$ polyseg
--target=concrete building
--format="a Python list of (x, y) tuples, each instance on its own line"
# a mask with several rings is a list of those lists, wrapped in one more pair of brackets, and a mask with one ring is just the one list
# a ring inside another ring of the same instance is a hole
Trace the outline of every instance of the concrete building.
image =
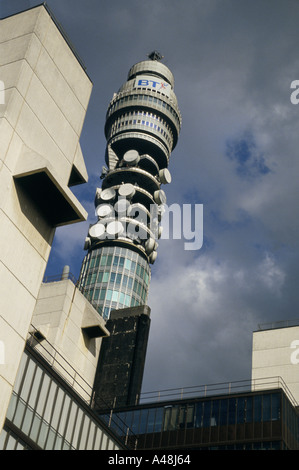
[(88, 215), (70, 189), (72, 185), (88, 181), (79, 140), (92, 88), (90, 79), (45, 5), (41, 6), (1, 20), (0, 37), (0, 73), (2, 85), (0, 111), (0, 289), (0, 330), (1, 349), (6, 358), (0, 365), (0, 430), (3, 424), (27, 337), (35, 305), (47, 263), (56, 227), (85, 220)]
[(276, 322), (269, 324), (260, 325), (258, 330), (253, 333), (252, 354), (252, 386), (254, 390), (258, 389), (258, 384), (261, 378), (269, 378), (279, 376), (284, 380), (295, 399), (299, 403), (299, 320), (288, 321)]

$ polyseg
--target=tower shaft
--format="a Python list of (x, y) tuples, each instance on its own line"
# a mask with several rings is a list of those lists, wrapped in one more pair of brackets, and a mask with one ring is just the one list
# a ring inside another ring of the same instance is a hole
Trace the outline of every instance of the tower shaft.
[(150, 265), (154, 263), (157, 256), (158, 240), (161, 234), (160, 223), (166, 198), (162, 185), (172, 182), (168, 167), (170, 155), (177, 142), (181, 124), (181, 118), (174, 92), (174, 80), (171, 71), (159, 61), (162, 56), (156, 51), (148, 56), (152, 59), (137, 63), (129, 71), (127, 80), (113, 97), (108, 107), (105, 126), (105, 134), (107, 142), (105, 160), (107, 167), (103, 167), (101, 178), (102, 186), (96, 190), (95, 202), (97, 222), (90, 226), (85, 245), (87, 252), (82, 265), (79, 283), (80, 288), (93, 305), (105, 319), (109, 318), (111, 310), (144, 305), (147, 301), (150, 278)]

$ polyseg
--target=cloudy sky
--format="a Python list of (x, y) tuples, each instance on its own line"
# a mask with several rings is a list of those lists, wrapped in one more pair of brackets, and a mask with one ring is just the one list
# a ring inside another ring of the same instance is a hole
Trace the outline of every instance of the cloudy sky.
[[(81, 138), (81, 144), (89, 175), (89, 183), (73, 190), (90, 214), (88, 222), (62, 228), (57, 231), (47, 272), (48, 275), (60, 273), (65, 264), (69, 264), (73, 275), (78, 276), (84, 254), (83, 245), (89, 223), (95, 221), (93, 201), (104, 157), (106, 143), (103, 132), (106, 109), (113, 94), (126, 79), (129, 68), (155, 49), (164, 54), (164, 62), (175, 75), (175, 89), (183, 119), (183, 124), (178, 144), (171, 157), (172, 184), (165, 188), (168, 204), (204, 204), (204, 241), (201, 250), (185, 251), (184, 240), (160, 240), (157, 260), (153, 267), (149, 301), (151, 309), (151, 328), (144, 379), (143, 391), (250, 379), (252, 333), (260, 323), (298, 318), (299, 238), (298, 210), (299, 188), (299, 106), (291, 103), (291, 83), (299, 78), (299, 2), (295, 0), (156, 0), (150, 2), (133, 0), (48, 0), (48, 4), (83, 60), (94, 86)], [(28, 0), (0, 0), (1, 16), (42, 3)]]

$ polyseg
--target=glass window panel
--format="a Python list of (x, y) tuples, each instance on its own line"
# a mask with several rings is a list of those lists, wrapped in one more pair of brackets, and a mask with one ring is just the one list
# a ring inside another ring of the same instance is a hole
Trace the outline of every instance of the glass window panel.
[(20, 400), (19, 399), (17, 406), (16, 411), (13, 422), (17, 427), (21, 428), (21, 424), (23, 419), (24, 414), (26, 410), (25, 404)]
[(35, 409), (36, 405), (37, 397), (39, 390), (42, 377), (42, 370), (39, 368), (37, 368), (32, 385), (29, 398), (28, 401), (29, 406), (30, 406)]
[(262, 397), (259, 395), (258, 395), (254, 397), (254, 421), (259, 422), (261, 421), (261, 409)]
[(108, 450), (113, 450), (114, 448), (114, 442), (110, 439), (109, 438), (108, 445)]
[(130, 296), (129, 295), (125, 295), (125, 304), (126, 306), (130, 306), (130, 301), (131, 303)]
[(72, 437), (77, 416), (78, 409), (78, 405), (74, 402), (72, 402), (71, 405), (69, 417), (65, 434), (65, 438), (68, 442), (72, 442)]
[(110, 282), (114, 282), (116, 277), (116, 273), (112, 272), (110, 276)]
[(54, 405), (52, 418), (50, 423), (52, 427), (56, 429), (61, 412), (63, 404), (64, 397), (65, 395), (62, 389), (58, 389), (58, 391), (57, 396), (56, 396)]
[(164, 409), (162, 408), (157, 408), (156, 411), (155, 424), (154, 428), (154, 432), (160, 432), (162, 429), (163, 417), (164, 413)]
[(83, 418), (84, 420), (82, 430), (80, 437), (80, 440), (78, 448), (80, 450), (84, 450), (86, 447), (86, 445), (88, 434), (89, 429), (90, 421), (89, 417), (85, 414)]
[(36, 368), (37, 367), (35, 362), (30, 359), (28, 363), (28, 367), (27, 367), (25, 379), (20, 393), (21, 398), (26, 402), (27, 402), (29, 396), (30, 388), (31, 390), (31, 385), (33, 381), (34, 375)]
[(235, 424), (236, 420), (236, 398), (230, 398), (229, 401), (229, 411), (228, 420), (229, 418), (228, 424)]
[(213, 400), (212, 403), (212, 407), (211, 422), (211, 426), (217, 426), (219, 422), (219, 417), (220, 401), (218, 400)]
[(100, 294), (100, 300), (104, 300), (105, 298), (106, 293), (106, 289), (104, 288), (102, 288)]
[(270, 421), (271, 417), (271, 395), (269, 394), (263, 396), (263, 401), (262, 405), (263, 409), (263, 418), (262, 416), (263, 421)]
[(129, 277), (128, 280), (128, 288), (131, 289), (133, 284), (133, 278)]
[(123, 278), (123, 285), (122, 283), (123, 287), (125, 287), (127, 286), (128, 279), (128, 276), (126, 275), (124, 275)]
[(119, 292), (117, 291), (113, 291), (112, 297), (112, 301), (113, 301), (117, 302), (119, 294)]
[(4, 448), (4, 444), (6, 439), (7, 433), (4, 429), (3, 429), (0, 434), (0, 450), (3, 450)]
[(131, 264), (131, 260), (127, 259), (125, 261), (125, 269), (126, 269), (130, 270)]
[(102, 255), (101, 257), (100, 264), (101, 266), (105, 266), (106, 265), (107, 257), (108, 256)]
[(33, 418), (33, 413), (31, 409), (27, 407), (22, 424), (21, 430), (23, 431), (25, 435), (28, 435), (30, 430), (31, 425)]
[(106, 300), (110, 301), (112, 297), (112, 290), (108, 289), (107, 292)]
[(99, 450), (101, 447), (101, 443), (103, 435), (103, 434), (102, 430), (98, 428), (96, 431), (96, 436), (94, 446), (94, 450)]
[(198, 428), (202, 426), (202, 420), (203, 410), (203, 406), (202, 402), (200, 402), (196, 404), (195, 413), (195, 427)]
[(101, 445), (101, 450), (106, 450), (107, 446), (107, 435), (103, 434), (103, 437)]
[(221, 399), (220, 405), (219, 424), (222, 425), (222, 426), (227, 424), (228, 418), (228, 399)]
[(36, 415), (35, 415), (33, 420), (31, 429), (29, 437), (35, 442), (37, 441), (39, 429), (40, 429), (41, 423), (42, 422), (40, 416)]
[(140, 412), (140, 419), (138, 425), (138, 426), (135, 431), (136, 434), (145, 434), (147, 431), (147, 423), (148, 409), (141, 409)]
[(42, 382), (41, 387), (38, 398), (38, 401), (36, 407), (36, 412), (41, 416), (43, 415), (46, 399), (50, 385), (50, 379), (48, 375), (44, 374)]
[(91, 422), (88, 438), (86, 446), (86, 450), (93, 450), (94, 440), (96, 430), (96, 426), (95, 423)]
[(55, 449), (53, 450), (61, 450), (62, 448), (63, 443), (63, 439), (62, 436), (58, 435), (56, 435), (55, 443), (53, 448)]
[(203, 403), (204, 407), (203, 414), (203, 426), (205, 427), (210, 426), (211, 418), (211, 401), (207, 401)]
[(70, 397), (67, 395), (65, 395), (65, 397), (62, 411), (58, 428), (58, 432), (62, 435), (64, 436), (65, 432), (66, 422), (68, 417), (71, 401)]
[(123, 274), (117, 274), (116, 279), (116, 284), (120, 284), (121, 283), (122, 275)]
[(50, 428), (49, 431), (45, 447), (46, 450), (53, 450), (56, 434), (56, 432), (54, 430)]
[(41, 425), (38, 438), (37, 444), (43, 449), (45, 445), (46, 439), (48, 434), (49, 428), (48, 424), (44, 422), (42, 422)]
[(76, 448), (77, 448), (78, 442), (78, 438), (81, 427), (82, 420), (83, 416), (83, 412), (79, 407), (78, 409), (77, 417), (76, 421), (76, 425), (74, 431), (73, 438), (71, 444)]
[(279, 420), (280, 418), (280, 394), (276, 393), (274, 394), (272, 394), (272, 420)]
[(124, 257), (120, 257), (119, 260), (119, 267), (123, 267), (124, 266), (125, 258)]
[(130, 268), (132, 273), (136, 272), (135, 271), (136, 266), (136, 262), (133, 262), (132, 260), (131, 264), (131, 268)]
[(109, 266), (111, 266), (113, 256), (112, 255), (108, 255), (107, 257), (107, 261), (106, 265)]
[(98, 274), (97, 282), (99, 283), (102, 282), (103, 274), (103, 273), (101, 270)]
[(253, 401), (252, 397), (247, 397), (246, 400), (246, 414), (245, 421), (248, 423), (253, 421)]
[(109, 272), (105, 272), (104, 271), (103, 276), (102, 282), (108, 282), (109, 278)]
[(154, 408), (148, 410), (148, 417), (147, 428), (147, 432), (150, 433), (154, 432), (155, 426), (155, 421), (156, 409)]
[(13, 450), (15, 449), (16, 441), (14, 437), (13, 436), (9, 436), (8, 440), (6, 444), (6, 449), (4, 450)]
[(237, 423), (244, 423), (245, 421), (245, 417), (246, 401), (245, 397), (238, 397), (237, 402)]

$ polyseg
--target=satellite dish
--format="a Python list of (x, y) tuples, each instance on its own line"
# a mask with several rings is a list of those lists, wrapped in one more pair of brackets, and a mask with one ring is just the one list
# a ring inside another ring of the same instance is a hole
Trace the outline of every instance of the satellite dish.
[(172, 179), (169, 170), (166, 168), (163, 169), (159, 171), (159, 175), (160, 179), (163, 184), (170, 184)]
[(150, 256), (149, 260), (152, 265), (155, 261), (157, 257), (157, 251), (153, 251)]
[(116, 236), (121, 235), (124, 230), (124, 228), (121, 222), (119, 221), (111, 221), (107, 226), (107, 232), (109, 235)]
[(112, 206), (108, 204), (102, 204), (97, 207), (96, 212), (97, 216), (101, 218), (109, 216), (113, 210)]
[(129, 201), (126, 199), (120, 199), (115, 203), (114, 208), (118, 214), (125, 215), (127, 214), (127, 211), (130, 205)]
[(93, 238), (104, 238), (105, 232), (105, 225), (101, 223), (98, 223), (94, 225), (89, 229), (89, 235)]
[(130, 150), (126, 152), (123, 157), (124, 162), (128, 165), (135, 165), (139, 162), (140, 158), (139, 153), (135, 150)]
[(158, 239), (160, 239), (163, 231), (163, 226), (159, 226), (158, 231)]
[(128, 183), (121, 185), (119, 189), (119, 195), (122, 197), (131, 198), (134, 196), (135, 192), (135, 188), (131, 183)]
[(157, 204), (161, 205), (166, 204), (166, 200), (167, 200), (165, 192), (162, 190), (158, 190), (154, 192), (154, 199)]
[(114, 189), (112, 188), (107, 188), (102, 191), (100, 196), (103, 201), (110, 201), (114, 199), (116, 195), (116, 193)]
[(149, 254), (154, 250), (155, 246), (155, 240), (153, 238), (149, 238), (145, 243), (145, 250), (147, 254)]
[(91, 245), (91, 239), (88, 237), (85, 238), (84, 246), (84, 250), (88, 250)]

